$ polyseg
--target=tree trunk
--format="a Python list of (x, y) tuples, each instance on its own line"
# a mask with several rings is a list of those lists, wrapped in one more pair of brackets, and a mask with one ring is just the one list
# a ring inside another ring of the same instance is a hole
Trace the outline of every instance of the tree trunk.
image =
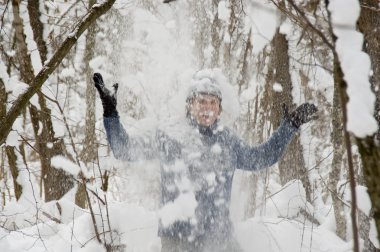
[[(84, 56), (85, 67), (86, 87), (86, 110), (85, 133), (85, 138), (83, 144), (83, 150), (81, 154), (81, 159), (86, 163), (96, 160), (97, 152), (95, 128), (95, 95), (96, 97), (95, 89), (92, 78), (93, 73), (91, 68), (89, 64), (94, 56), (94, 52), (96, 31), (95, 32), (96, 27), (93, 23), (88, 29), (86, 37), (86, 44)], [(96, 1), (92, 0), (88, 3), (90, 8)]]
[[(337, 186), (340, 179), (342, 164), (342, 159), (344, 151), (343, 146), (344, 146), (343, 135), (343, 123), (342, 114), (339, 96), (339, 92), (335, 86), (334, 91), (333, 103), (332, 122), (333, 127), (332, 132), (331, 139), (333, 146), (333, 154), (332, 167), (331, 171), (329, 175), (329, 187), (333, 205), (335, 217), (336, 229), (336, 233), (341, 239), (346, 240), (346, 236), (347, 224), (344, 213), (344, 207)], [(337, 78), (336, 71), (334, 71), (334, 78)], [(334, 69), (337, 63), (334, 59)]]
[[(7, 156), (8, 162), (12, 177), (14, 186), (14, 191), (16, 199), (17, 200), (19, 199), (22, 193), (22, 187), (17, 181), (19, 170), (17, 164), (17, 157), (15, 152), (15, 148), (12, 146), (5, 146), (5, 151)], [(0, 120), (3, 120), (6, 114), (6, 109), (7, 95), (4, 83), (2, 79), (0, 77)], [(0, 174), (0, 178), (4, 176)]]
[(254, 217), (257, 205), (257, 190), (259, 179), (259, 173), (254, 172), (250, 174), (249, 174), (247, 178), (245, 179), (247, 183), (248, 195), (246, 205), (244, 211), (244, 219), (248, 219), (249, 218)]
[(362, 6), (360, 16), (358, 20), (358, 29), (363, 33), (364, 37), (363, 49), (370, 57), (373, 74), (370, 77), (370, 81), (372, 89), (376, 96), (375, 111), (375, 117), (379, 125), (379, 128), (376, 135), (377, 140), (380, 141), (380, 48), (380, 34), (379, 29), (380, 25), (379, 4), (379, 0), (359, 0)]
[(359, 147), (359, 151), (363, 165), (363, 171), (365, 176), (366, 184), (368, 188), (368, 193), (370, 197), (374, 214), (374, 218), (378, 234), (380, 234), (380, 180), (380, 150), (379, 146), (375, 142), (375, 136), (371, 136), (363, 139), (355, 137), (358, 147)]
[(24, 32), (24, 28), (23, 21), (20, 15), (20, 11), (19, 6), (21, 0), (12, 0), (13, 18), (14, 18), (13, 22), (13, 26), (15, 29), (15, 35), (17, 48), (16, 52), (20, 70), (21, 80), (30, 85), (34, 77), (34, 72), (32, 67), (32, 63), (30, 55), (28, 51), (27, 45), (25, 41), (26, 37)]
[(6, 109), (7, 95), (4, 82), (3, 81), (1, 77), (0, 78), (0, 121), (4, 120), (6, 115)]
[(6, 146), (6, 151), (9, 165), (11, 173), (13, 180), (14, 187), (14, 191), (16, 199), (17, 201), (21, 197), (22, 191), (22, 187), (17, 181), (18, 175), (19, 173), (17, 163), (17, 157), (15, 151), (15, 147), (11, 146)]
[[(233, 41), (234, 37), (234, 33), (237, 34), (239, 21), (240, 23), (243, 18), (238, 14), (241, 13), (241, 9), (243, 9), (241, 1), (230, 0), (224, 2), (229, 4), (230, 12), (230, 16), (228, 20), (228, 23), (222, 38), (221, 39), (223, 42), (223, 70), (226, 74), (230, 80), (232, 75), (233, 70), (232, 65), (232, 60), (233, 56), (232, 49), (235, 45)], [(229, 40), (226, 39), (226, 36), (228, 36)], [(228, 33), (228, 35), (225, 34)]]
[(43, 37), (43, 25), (40, 19), (41, 14), (39, 9), (40, 1), (38, 0), (28, 0), (28, 12), (29, 16), (30, 24), (32, 28), (33, 34), (34, 39), (37, 45), (38, 50), (40, 55), (42, 65), (44, 64), (47, 59), (47, 47), (45, 41)]
[(208, 17), (206, 12), (206, 8), (208, 1), (202, 0), (198, 1), (194, 1), (190, 4), (192, 15), (191, 15), (194, 19), (193, 35), (195, 43), (194, 44), (194, 55), (196, 55), (196, 60), (198, 64), (198, 68), (202, 68), (206, 67), (207, 59), (205, 56), (205, 51), (209, 43), (209, 37), (210, 32), (209, 25), (210, 21)]
[(211, 27), (211, 43), (213, 47), (213, 50), (211, 58), (211, 68), (220, 67), (220, 55), (219, 57), (222, 40), (222, 21), (219, 19), (218, 14), (218, 5), (220, 1), (218, 0), (213, 0), (212, 2), (212, 6), (214, 18)]
[(346, 149), (347, 154), (348, 172), (348, 176), (350, 184), (351, 196), (351, 219), (352, 225), (353, 247), (353, 251), (359, 252), (359, 235), (357, 221), (357, 208), (356, 185), (356, 178), (358, 174), (356, 174), (353, 165), (352, 150), (352, 146), (351, 142), (350, 135), (347, 129), (347, 105), (349, 98), (347, 92), (347, 83), (344, 78), (344, 74), (339, 59), (338, 54), (336, 50), (336, 42), (337, 38), (333, 32), (332, 27), (331, 18), (331, 14), (332, 13), (328, 12), (328, 16), (330, 24), (330, 31), (332, 35), (334, 44), (333, 48), (334, 64), (334, 88), (339, 91), (339, 97), (341, 105), (342, 114), (343, 130), (343, 137)]
[[(240, 69), (239, 77), (238, 81), (238, 95), (240, 96), (243, 89), (248, 88), (248, 83), (249, 77), (248, 66), (250, 63), (249, 57), (251, 56), (252, 47), (251, 40), (251, 30), (248, 34), (247, 39), (244, 50), (241, 55), (240, 63), (238, 68)], [(246, 206), (245, 205), (244, 218), (246, 219), (254, 216), (256, 208), (256, 200), (257, 194), (256, 194), (259, 177), (259, 173), (251, 173), (246, 177), (244, 178), (247, 191), (248, 192)], [(255, 108), (251, 109), (251, 103), (253, 102), (248, 102), (247, 106), (246, 125), (246, 133), (244, 137), (246, 139), (253, 139), (258, 137), (254, 135), (254, 130), (253, 130), (256, 126), (258, 115), (258, 95), (254, 103), (254, 107)]]
[[(74, 184), (73, 177), (61, 169), (57, 169), (51, 165), (51, 160), (53, 157), (58, 155), (63, 156), (67, 156), (64, 140), (61, 138), (56, 138), (50, 115), (50, 109), (46, 107), (45, 99), (39, 91), (38, 96), (41, 109), (39, 112), (36, 107), (31, 104), (29, 108), (39, 156), (40, 156), (41, 170), (41, 177), (43, 182), (44, 196), (45, 201), (55, 200), (59, 199), (72, 188)], [(42, 129), (39, 128), (41, 124)]]
[[(32, 122), (41, 163), (41, 177), (43, 181), (45, 197), (45, 201), (55, 200), (60, 198), (73, 187), (72, 176), (68, 175), (62, 170), (58, 170), (51, 166), (51, 158), (56, 155), (65, 155), (65, 146), (62, 139), (56, 139), (51, 118), (51, 112), (41, 91), (37, 91), (41, 111), (37, 111), (36, 107), (30, 104), (30, 113)], [(19, 4), (15, 0), (13, 1), (14, 11), (14, 17), (18, 20), (17, 25), (16, 37), (19, 37), (17, 45), (18, 47), (20, 65), (24, 65), (20, 70), (21, 76), (23, 81), (30, 84), (35, 77), (30, 55), (27, 50), (23, 25), (21, 17), (19, 15)], [(40, 51), (41, 47), (40, 55), (42, 63), (46, 60), (46, 45), (42, 38), (43, 30), (43, 25), (39, 19), (39, 2), (29, 1), (28, 8), (29, 16), (31, 21), (34, 38)], [(39, 131), (40, 125), (42, 125), (42, 130)], [(52, 144), (52, 148), (48, 146)]]
[[(360, 16), (357, 24), (359, 30), (363, 33), (364, 37), (363, 49), (370, 57), (373, 74), (371, 75), (369, 80), (371, 84), (372, 91), (374, 92), (376, 97), (375, 108), (375, 118), (380, 126), (380, 43), (380, 35), (379, 31), (380, 23), (380, 16), (378, 12), (378, 0), (360, 0), (361, 6), (362, 6)], [(380, 235), (380, 187), (377, 182), (380, 178), (380, 148), (379, 144), (380, 138), (380, 127), (374, 136), (363, 139), (356, 138), (363, 165), (363, 170), (366, 183), (372, 203), (373, 211), (373, 216), (375, 220), (378, 233)], [(365, 247), (366, 251), (375, 251), (372, 243), (368, 239), (369, 228), (367, 224), (365, 231), (360, 232), (360, 235), (365, 242)], [(366, 223), (370, 217), (365, 215), (362, 213), (358, 213), (362, 220), (360, 224)]]
[(237, 80), (238, 86), (238, 91), (239, 97), (242, 92), (244, 86), (246, 89), (248, 86), (249, 78), (249, 74), (248, 67), (250, 63), (249, 59), (252, 53), (251, 33), (251, 28), (247, 36), (247, 40), (241, 60), (240, 65), (239, 63), (240, 72), (238, 76), (238, 82)]
[(358, 213), (359, 231), (359, 235), (364, 242), (363, 247), (363, 251), (370, 252), (379, 252), (380, 250), (375, 247), (371, 240), (369, 235), (371, 226), (370, 223), (373, 217), (370, 212), (370, 214), (369, 216), (363, 212), (359, 209), (358, 208)]
[[(283, 103), (289, 106), (290, 111), (295, 108), (293, 103), (292, 92), (292, 84), (289, 65), (288, 42), (284, 34), (280, 33), (279, 29), (277, 29), (276, 33), (272, 40), (271, 65), (272, 63), (272, 71), (268, 73), (266, 82), (268, 91), (271, 93), (270, 98), (272, 107), (270, 111), (271, 115), (270, 120), (275, 130), (280, 125), (282, 116), (282, 111), (281, 107)], [(296, 135), (291, 143), (279, 164), (280, 178), (283, 185), (294, 179), (299, 179), (302, 181), (306, 191), (306, 197), (309, 202), (311, 202), (311, 187), (303, 157), (303, 149), (300, 140), (300, 136)], [(277, 83), (282, 86), (282, 92), (275, 92), (273, 85)]]
[[(85, 138), (83, 144), (83, 149), (81, 154), (81, 158), (84, 163), (88, 163), (96, 161), (97, 156), (97, 148), (96, 141), (95, 124), (96, 120), (95, 115), (95, 95), (96, 97), (95, 89), (92, 78), (93, 73), (89, 63), (94, 56), (95, 41), (96, 33), (96, 28), (95, 23), (88, 28), (86, 36), (86, 44), (84, 56), (85, 67), (86, 87), (86, 108), (85, 131)], [(79, 207), (85, 208), (86, 204), (86, 198), (85, 189), (83, 185), (79, 183), (78, 188), (76, 195), (75, 202)], [(95, 0), (89, 0), (89, 9), (97, 2)]]

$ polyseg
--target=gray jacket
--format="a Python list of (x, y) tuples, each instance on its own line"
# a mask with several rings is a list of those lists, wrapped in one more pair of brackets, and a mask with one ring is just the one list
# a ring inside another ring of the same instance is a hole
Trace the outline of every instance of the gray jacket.
[(209, 239), (220, 240), (226, 239), (232, 234), (232, 227), (229, 215), (229, 208), (231, 196), (232, 182), (235, 169), (254, 171), (266, 168), (276, 163), (281, 157), (286, 147), (290, 142), (297, 129), (285, 120), (266, 142), (257, 146), (250, 146), (240, 139), (229, 129), (216, 124), (209, 128), (199, 127), (190, 122), (183, 130), (182, 136), (171, 136), (170, 132), (158, 130), (154, 139), (133, 138), (126, 133), (118, 117), (109, 118), (105, 117), (104, 122), (108, 140), (115, 158), (130, 161), (159, 158), (161, 165), (162, 204), (172, 202), (182, 193), (186, 193), (179, 183), (184, 176), (191, 182), (191, 189), (198, 204), (195, 210), (195, 216), (186, 220), (178, 220), (168, 226), (160, 225), (159, 236), (187, 237), (193, 239), (208, 237)]

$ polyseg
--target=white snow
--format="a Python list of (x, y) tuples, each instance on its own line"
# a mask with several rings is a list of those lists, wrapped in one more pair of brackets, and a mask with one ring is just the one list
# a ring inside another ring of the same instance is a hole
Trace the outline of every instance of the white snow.
[(7, 137), (6, 142), (5, 144), (9, 146), (15, 146), (19, 145), (19, 134), (15, 131), (11, 131)]
[(273, 90), (276, 92), (282, 92), (283, 90), (283, 88), (281, 84), (279, 83), (274, 83), (273, 86)]
[(328, 7), (332, 15), (332, 21), (334, 33), (337, 36), (336, 47), (344, 74), (344, 78), (348, 85), (347, 92), (349, 99), (347, 106), (348, 120), (347, 125), (347, 129), (353, 133), (358, 137), (363, 138), (373, 134), (377, 129), (377, 123), (374, 117), (374, 110), (375, 96), (370, 87), (369, 78), (371, 69), (369, 56), (362, 51), (363, 41), (363, 36), (360, 32), (356, 31), (356, 22), (360, 13), (360, 8), (359, 1), (355, 0), (332, 0)]
[(65, 67), (67, 68), (63, 68), (61, 72), (61, 76), (64, 78), (65, 77), (69, 77), (74, 75), (75, 73), (75, 69), (71, 67)]
[(274, 195), (270, 199), (267, 203), (266, 210), (266, 216), (277, 217), (290, 217), (288, 218), (294, 217), (298, 214), (300, 209), (307, 208), (307, 203), (305, 194), (305, 190), (302, 185), (301, 181), (290, 181)]
[(251, 35), (253, 50), (252, 48), (253, 53), (257, 53), (261, 51), (271, 40), (274, 35), (277, 28), (279, 24), (278, 19), (277, 11), (272, 5), (267, 2), (262, 1), (258, 0), (250, 0), (246, 10), (248, 14), (247, 19), (248, 28), (252, 29), (252, 37)]
[(164, 227), (166, 227), (178, 220), (186, 220), (191, 219), (195, 217), (195, 209), (197, 205), (197, 202), (193, 193), (189, 192), (190, 193), (184, 193), (179, 195), (174, 201), (166, 204), (159, 210), (158, 215), (160, 218)]
[(221, 146), (220, 145), (216, 143), (216, 144), (213, 145), (211, 149), (212, 152), (216, 154), (221, 154), (222, 150)]
[(176, 27), (176, 21), (175, 20), (171, 20), (169, 21), (165, 24), (166, 28), (171, 29), (175, 29)]
[(79, 166), (66, 158), (62, 156), (54, 156), (51, 160), (51, 164), (55, 167), (63, 170), (70, 174), (74, 175), (74, 177), (76, 177), (81, 169), (80, 168)]
[(226, 1), (220, 1), (218, 5), (218, 18), (224, 21), (228, 21), (228, 20), (230, 17), (231, 10), (230, 10), (228, 5)]

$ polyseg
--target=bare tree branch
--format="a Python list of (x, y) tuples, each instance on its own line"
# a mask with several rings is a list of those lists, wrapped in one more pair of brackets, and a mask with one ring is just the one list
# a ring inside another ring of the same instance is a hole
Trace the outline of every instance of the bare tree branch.
[(5, 3), (5, 7), (0, 20), (1, 25), (0, 28), (0, 32), (3, 28), (4, 24), (4, 17), (7, 10), (8, 6), (10, 0), (7, 0), (6, 5)]
[(289, 0), (289, 2), (296, 11), (304, 20), (307, 24), (316, 34), (320, 36), (320, 37), (330, 49), (334, 50), (334, 46), (333, 45), (321, 31), (313, 25), (310, 21), (306, 16), (304, 12), (300, 10), (298, 6), (292, 1), (294, 0)]
[[(306, 30), (306, 27), (310, 27), (310, 29), (314, 31), (322, 40), (326, 45), (327, 47), (333, 51), (334, 49), (333, 45), (321, 30), (316, 27), (311, 22), (306, 16), (305, 12), (304, 12), (295, 4), (293, 0), (289, 0), (288, 2), (293, 8), (300, 16), (301, 17), (303, 22), (302, 23), (304, 22), (303, 26)], [(294, 14), (289, 11), (286, 10), (279, 5), (275, 0), (271, 0), (271, 1), (278, 9), (282, 11), (287, 15), (297, 21), (301, 21)]]
[(0, 145), (4, 143), (11, 129), (14, 122), (21, 112), (27, 105), (30, 99), (41, 87), (51, 74), (57, 67), (70, 50), (72, 46), (76, 43), (78, 39), (89, 26), (94, 23), (96, 19), (108, 11), (112, 6), (116, 0), (109, 0), (101, 4), (97, 4), (93, 6), (87, 14), (83, 17), (82, 21), (78, 23), (64, 41), (60, 47), (50, 59), (46, 63), (44, 66), (32, 81), (30, 86), (24, 93), (19, 96), (10, 109), (7, 114), (5, 119), (0, 122)]

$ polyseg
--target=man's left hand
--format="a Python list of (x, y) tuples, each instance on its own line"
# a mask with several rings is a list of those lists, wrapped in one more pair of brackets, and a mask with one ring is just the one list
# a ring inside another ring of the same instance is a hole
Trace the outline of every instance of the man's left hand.
[(317, 107), (313, 104), (309, 103), (304, 103), (295, 109), (293, 112), (289, 113), (287, 107), (284, 103), (282, 106), (283, 110), (283, 115), (284, 119), (288, 121), (294, 126), (298, 128), (303, 124), (309, 122), (309, 121), (317, 118), (318, 117), (314, 114), (318, 111)]

